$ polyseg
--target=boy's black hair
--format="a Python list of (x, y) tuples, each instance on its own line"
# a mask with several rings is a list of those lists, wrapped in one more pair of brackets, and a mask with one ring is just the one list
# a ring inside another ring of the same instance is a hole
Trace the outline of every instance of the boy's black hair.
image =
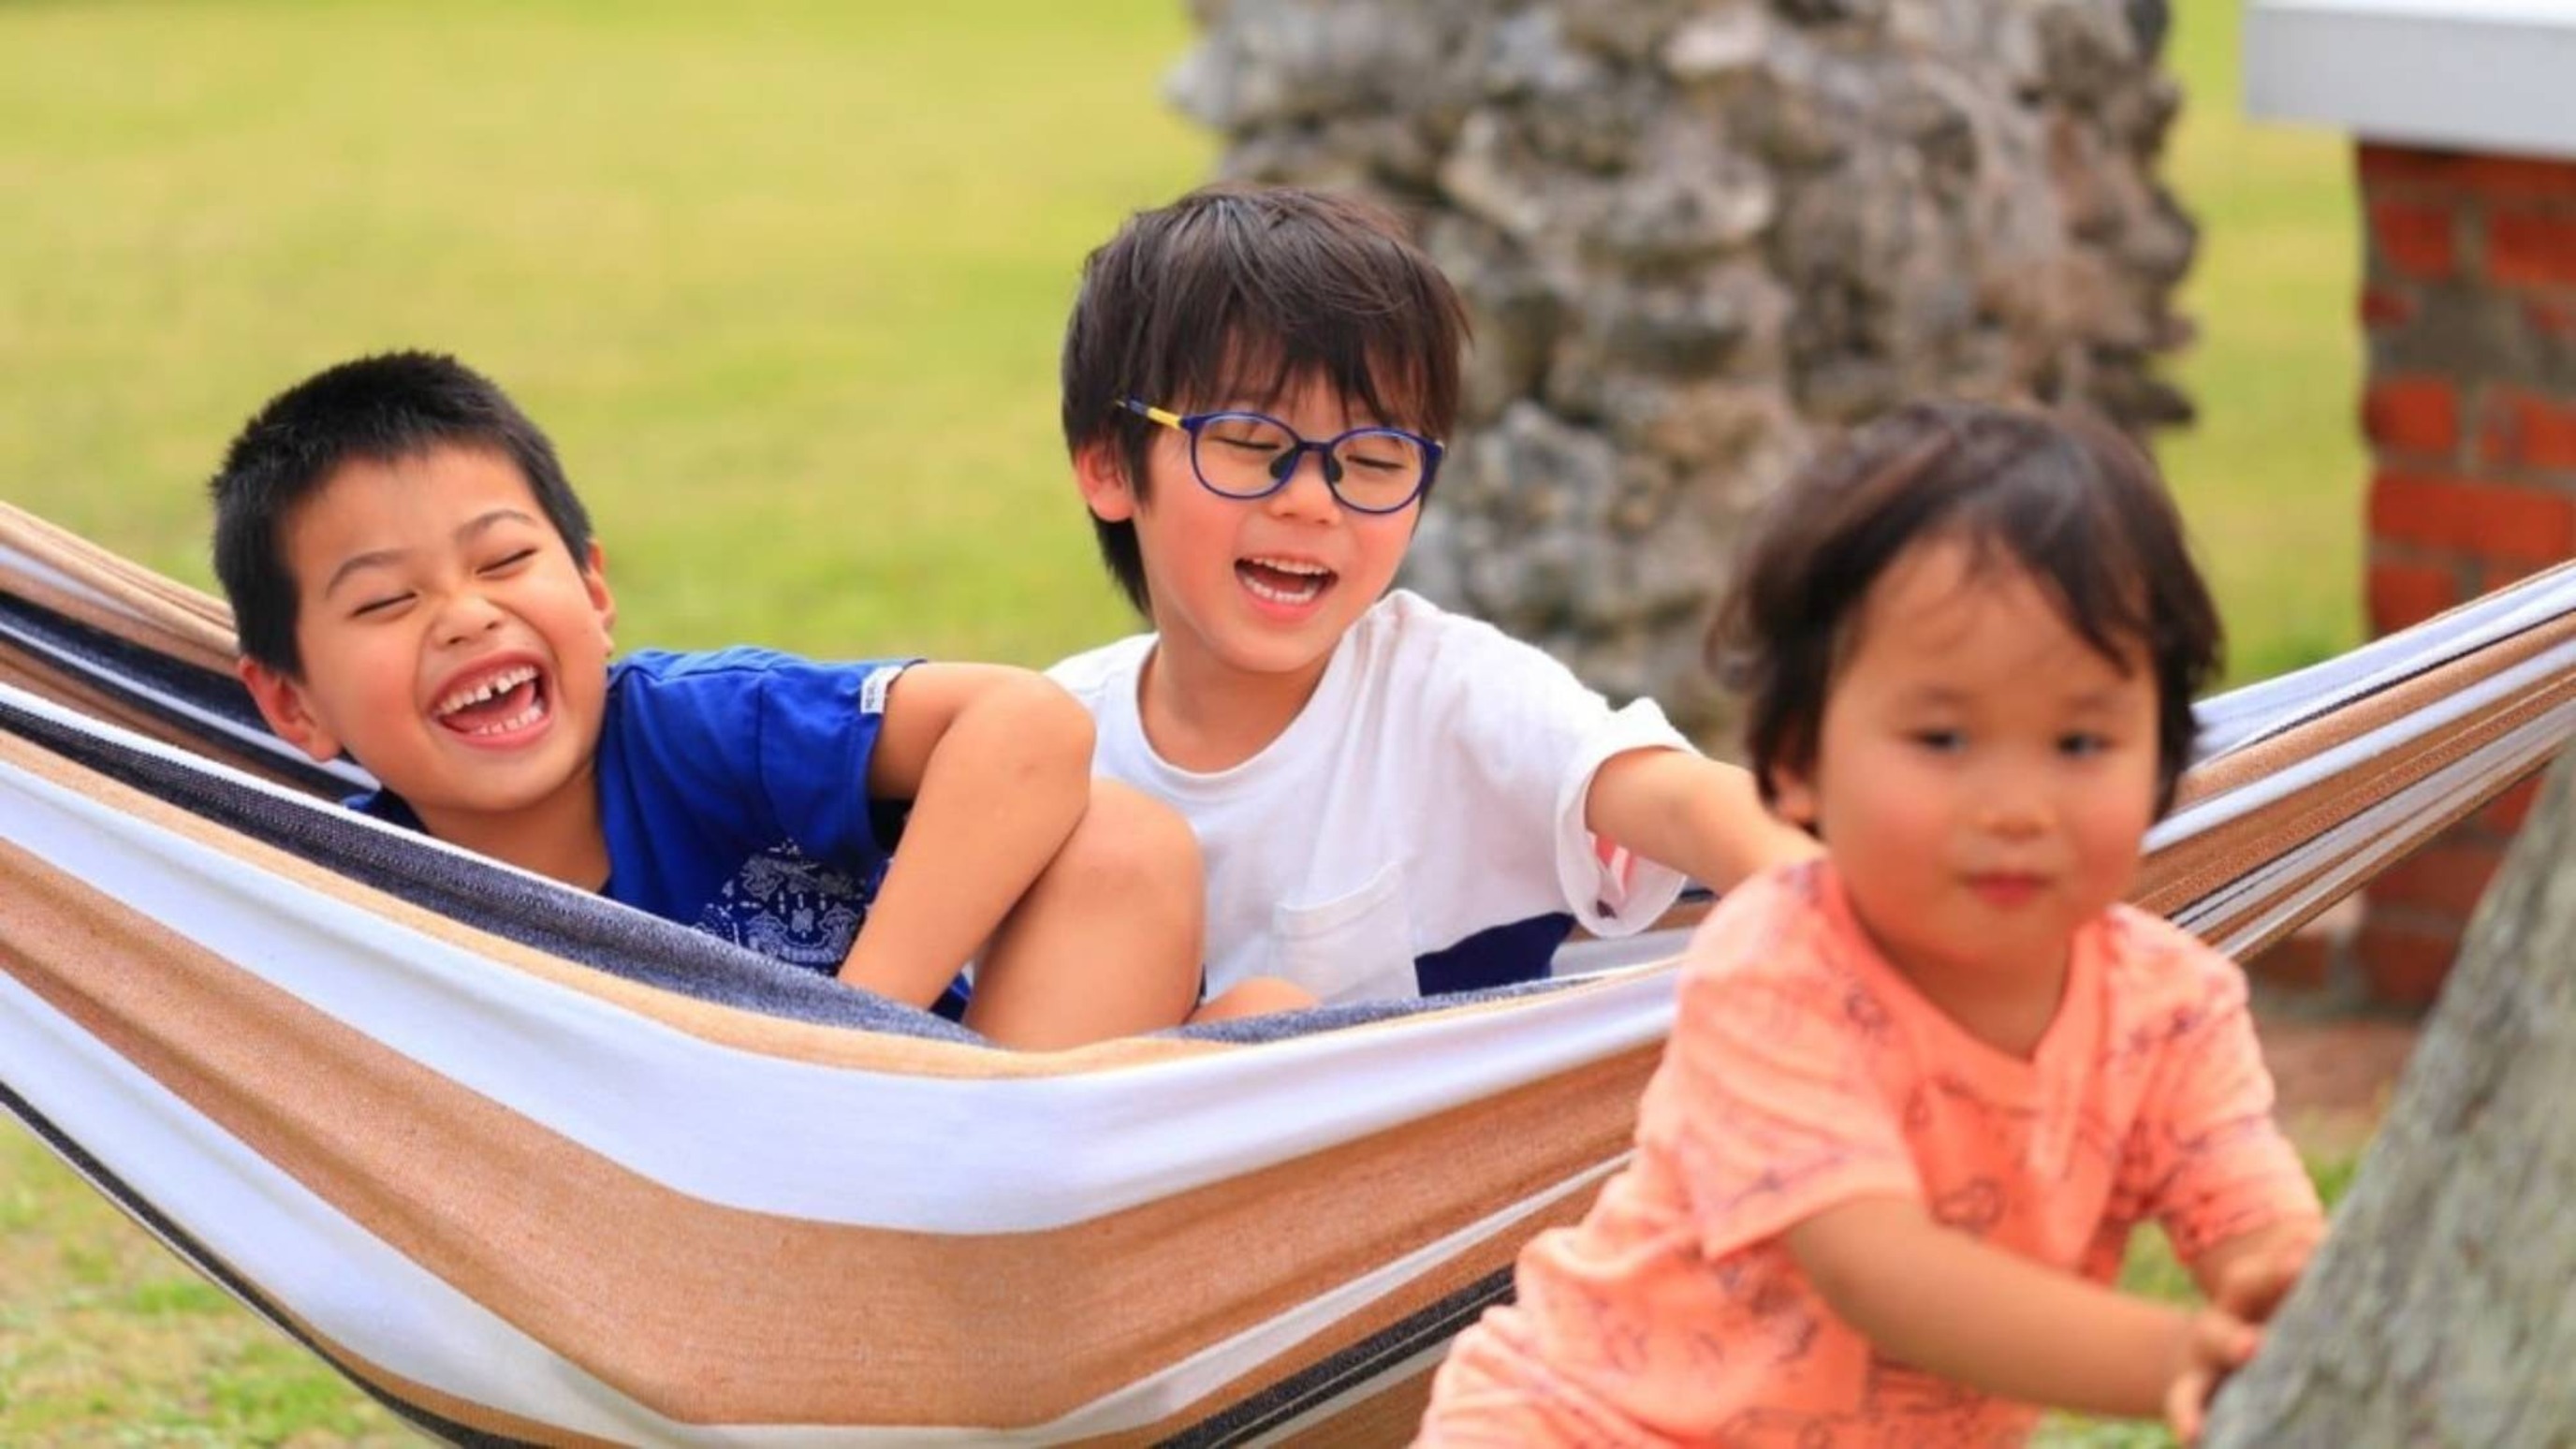
[(322, 371), (275, 396), (253, 416), (227, 450), (221, 470), (209, 483), (215, 509), (213, 564), (234, 611), (239, 647), (245, 655), (290, 678), (302, 674), (296, 638), (298, 588), (283, 559), (281, 532), (291, 514), (353, 460), (391, 464), (444, 447), (488, 450), (515, 464), (545, 516), (578, 562), (585, 560), (591, 539), (591, 524), (544, 433), (493, 382), (446, 355), (406, 351), (356, 359)]
[[(1070, 453), (1105, 441), (1117, 448), (1130, 488), (1141, 498), (1157, 425), (1122, 408), (1127, 397), (1180, 412), (1275, 399), (1299, 381), (1316, 376), (1379, 422), (1444, 439), (1456, 420), (1465, 313), (1453, 287), (1389, 212), (1361, 200), (1302, 189), (1221, 183), (1196, 190), (1167, 206), (1136, 214), (1085, 261), (1060, 360), (1062, 423)], [(1102, 557), (1131, 603), (1145, 613), (1149, 599), (1134, 525), (1093, 518)]]
[(1708, 642), (1712, 665), (1746, 699), (1745, 737), (1753, 773), (1765, 800), (1777, 799), (1776, 772), (1812, 770), (1831, 679), (1849, 654), (1862, 603), (1889, 564), (1914, 543), (1943, 535), (1966, 542), (1980, 568), (2001, 562), (2024, 570), (2052, 597), (2069, 626), (2101, 656), (2123, 665), (2123, 644), (2144, 646), (2158, 692), (2159, 763), (2157, 815), (2166, 813), (2197, 736), (2191, 701), (2218, 670), (2221, 634), (2215, 608), (2188, 551), (2180, 518), (2151, 461), (2128, 438), (2092, 418), (1973, 404), (1929, 403), (1908, 406), (1860, 430), (1845, 446), (1810, 466), (1769, 501), (1749, 534), (1744, 560)]

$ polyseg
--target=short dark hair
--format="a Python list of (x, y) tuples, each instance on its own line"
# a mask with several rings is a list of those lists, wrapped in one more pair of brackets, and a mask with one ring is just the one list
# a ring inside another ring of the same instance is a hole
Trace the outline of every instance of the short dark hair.
[[(1456, 420), (1466, 317), (1454, 288), (1390, 213), (1362, 200), (1303, 189), (1222, 183), (1197, 190), (1166, 206), (1136, 214), (1085, 261), (1060, 360), (1062, 421), (1069, 452), (1106, 441), (1118, 449), (1131, 489), (1142, 498), (1155, 425), (1119, 406), (1128, 396), (1184, 412), (1231, 401), (1277, 398), (1302, 378), (1318, 377), (1382, 422), (1444, 439)], [(1106, 567), (1140, 613), (1150, 605), (1134, 525), (1093, 519)]]
[(289, 677), (300, 677), (296, 583), (285, 565), (280, 534), (291, 514), (353, 460), (389, 464), (445, 447), (488, 450), (506, 457), (520, 471), (542, 511), (578, 563), (586, 558), (592, 525), (544, 433), (490, 380), (446, 355), (406, 350), (348, 361), (320, 372), (275, 396), (246, 423), (209, 486), (214, 505), (213, 565), (233, 608), (239, 645), (245, 655)]
[(2149, 458), (2123, 434), (2088, 416), (1963, 403), (1911, 404), (1863, 428), (1841, 448), (1813, 463), (1768, 502), (1748, 535), (1746, 552), (1709, 642), (1710, 662), (1746, 702), (1745, 744), (1763, 798), (1777, 799), (1776, 772), (1812, 770), (1832, 676), (1848, 656), (1860, 605), (1890, 563), (1917, 541), (1946, 536), (1967, 543), (1978, 568), (2007, 560), (2037, 581), (2086, 645), (2124, 668), (2123, 644), (2143, 646), (2158, 690), (2159, 817), (2168, 809), (2197, 735), (2191, 702), (2219, 668), (2221, 633), (2215, 608), (2189, 553), (2179, 515)]

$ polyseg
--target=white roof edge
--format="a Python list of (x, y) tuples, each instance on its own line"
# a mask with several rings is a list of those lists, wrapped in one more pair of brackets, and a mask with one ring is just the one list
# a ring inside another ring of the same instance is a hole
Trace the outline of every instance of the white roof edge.
[(2256, 116), (2325, 124), (2373, 141), (2576, 159), (2576, 0), (2252, 0), (2244, 20), (2246, 107)]

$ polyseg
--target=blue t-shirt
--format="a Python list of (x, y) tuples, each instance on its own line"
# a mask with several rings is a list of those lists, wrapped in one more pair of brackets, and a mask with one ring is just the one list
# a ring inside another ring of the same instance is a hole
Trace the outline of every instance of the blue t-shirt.
[[(594, 764), (610, 872), (604, 895), (798, 967), (831, 975), (848, 955), (884, 873), (906, 802), (871, 801), (865, 785), (891, 685), (910, 660), (821, 663), (765, 649), (734, 648), (710, 653), (637, 652), (612, 665)], [(422, 828), (412, 809), (389, 791), (381, 789), (348, 801), (354, 808), (409, 828)]]

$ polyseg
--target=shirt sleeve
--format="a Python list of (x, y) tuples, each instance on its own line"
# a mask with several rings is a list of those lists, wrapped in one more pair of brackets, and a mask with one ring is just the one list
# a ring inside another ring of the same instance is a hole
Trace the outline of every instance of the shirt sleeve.
[(1883, 1014), (1820, 960), (1814, 932), (1780, 928), (1767, 885), (1723, 904), (1695, 938), (1682, 982), (1678, 1018), (1664, 1061), (1641, 1107), (1639, 1139), (1643, 1152), (1664, 1158), (1680, 1182), (1702, 1252), (1712, 1258), (1776, 1236), (1818, 1213), (1856, 1198), (1883, 1195), (1921, 1202), (1922, 1187), (1893, 1102), (1881, 1082), (1880, 1056), (1890, 1048)]
[(1555, 811), (1555, 845), (1560, 884), (1580, 924), (1598, 936), (1629, 936), (1651, 924), (1672, 906), (1688, 881), (1680, 871), (1633, 854), (1593, 835), (1586, 826), (1589, 790), (1600, 768), (1614, 757), (1638, 749), (1692, 749), (1652, 699), (1640, 699), (1617, 711), (1608, 711), (1584, 736), (1558, 787)]
[(2180, 1257), (2188, 1263), (2230, 1238), (2285, 1220), (2322, 1216), (2318, 1196), (2294, 1148), (2273, 1121), (2274, 1091), (2250, 1014), (2242, 972), (2223, 959), (2193, 946), (2192, 954), (2203, 955), (2194, 992), (2175, 1006), (2155, 1037), (2164, 1044), (2154, 1092), (2142, 1109), (2133, 1167), (2142, 1174), (2146, 1207), (2165, 1228)]
[(1564, 906), (1585, 929), (1604, 936), (1627, 935), (1650, 924), (1671, 906), (1686, 882), (1681, 873), (1606, 847), (1584, 825), (1592, 779), (1608, 759), (1637, 748), (1692, 749), (1652, 700), (1641, 699), (1617, 710), (1552, 657), (1481, 622), (1443, 615), (1439, 654), (1432, 667), (1447, 683), (1446, 700), (1435, 713), (1435, 727), (1462, 745), (1486, 798), (1527, 801), (1532, 828), (1546, 830), (1553, 878)]
[(786, 661), (761, 673), (755, 718), (755, 756), (760, 789), (777, 824), (809, 858), (847, 863), (872, 863), (890, 852), (891, 842), (881, 839), (866, 784), (892, 684), (914, 660), (825, 663)]

